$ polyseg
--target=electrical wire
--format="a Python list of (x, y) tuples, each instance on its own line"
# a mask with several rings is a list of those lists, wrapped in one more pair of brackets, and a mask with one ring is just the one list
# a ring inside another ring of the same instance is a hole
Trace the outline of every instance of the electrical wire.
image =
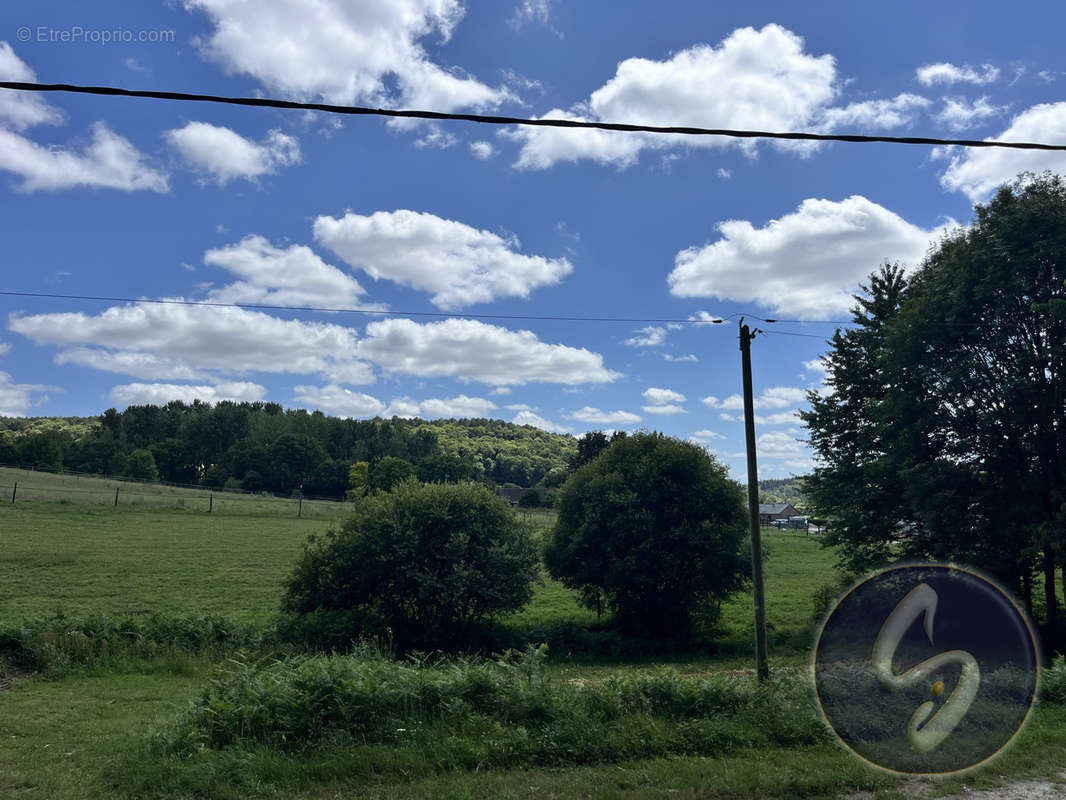
[(562, 119), (540, 119), (490, 115), (436, 112), (425, 110), (404, 110), (280, 100), (272, 98), (248, 97), (232, 97), (193, 93), (147, 90), (134, 90), (118, 87), (7, 81), (0, 81), (0, 88), (22, 91), (79, 93), (84, 94), (214, 103), (283, 109), (310, 110), (338, 114), (400, 118), (467, 121), (486, 124), (595, 129), (613, 131), (760, 139), (906, 144), (1057, 151), (1066, 151), (1066, 144), (920, 137), (879, 136), (848, 134), (823, 134), (807, 132), (777, 132), (729, 129), (716, 129), (687, 126), (663, 126)]
[(584, 317), (578, 316), (498, 314), (475, 314), (447, 312), (392, 310), (357, 308), (336, 308), (258, 304), (244, 304), (178, 299), (159, 299), (78, 295), (15, 291), (0, 291), (0, 296), (108, 302), (141, 303), (247, 309), (254, 310), (276, 310), (324, 313), (352, 313), (373, 315), (422, 316), (456, 318), (497, 319), (540, 321), (612, 322), (633, 324), (650, 323), (700, 325), (723, 323), (739, 314), (713, 320), (698, 320), (675, 318)]

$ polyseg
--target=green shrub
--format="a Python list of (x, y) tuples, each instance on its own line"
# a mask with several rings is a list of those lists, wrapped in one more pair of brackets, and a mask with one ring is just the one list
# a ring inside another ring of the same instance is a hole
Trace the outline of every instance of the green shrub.
[(585, 601), (602, 596), (626, 632), (677, 639), (689, 638), (694, 630), (693, 612), (702, 604), (725, 598), (743, 586), (751, 565), (744, 552), (746, 514), (740, 486), (728, 478), (727, 469), (700, 447), (659, 434), (641, 433), (615, 440), (575, 472), (560, 491), (557, 501), (558, 517), (545, 547), (545, 563), (552, 576), (579, 592)]
[[(289, 614), (316, 614), (306, 625), (326, 631), (339, 645), (354, 638), (385, 635), (388, 628), (400, 650), (422, 647), (454, 649), (468, 645), (483, 622), (522, 607), (531, 599), (534, 582), (540, 579), (537, 549), (531, 527), (518, 520), (508, 504), (485, 487), (474, 484), (421, 484), (411, 479), (390, 492), (369, 496), (357, 506), (352, 517), (338, 530), (329, 531), (323, 540), (310, 540), (286, 586), (282, 609)], [(290, 621), (290, 631), (300, 626)]]
[(125, 661), (178, 654), (207, 655), (223, 655), (245, 648), (259, 648), (273, 644), (273, 631), (215, 616), (171, 616), (156, 614), (147, 617), (95, 615), (77, 618), (57, 614), (53, 617), (34, 620), (0, 628), (0, 661), (23, 670), (56, 674), (77, 667), (114, 665)]
[(1056, 703), (1066, 703), (1066, 656), (1059, 654), (1049, 667), (1043, 669), (1041, 676), (1040, 693), (1042, 701)]
[(305, 751), (343, 741), (413, 747), (438, 753), (442, 769), (533, 764), (571, 764), (677, 754), (714, 754), (745, 746), (793, 746), (822, 742), (829, 738), (802, 674), (781, 671), (767, 686), (758, 686), (751, 676), (687, 676), (672, 670), (618, 672), (598, 681), (549, 684), (542, 676), (545, 647), (503, 654), (493, 661), (468, 659), (435, 661), (417, 657), (394, 662), (373, 647), (359, 646), (352, 654), (255, 661), (234, 659), (182, 716), (158, 736), (155, 743), (167, 752), (189, 754), (206, 749), (270, 747), (282, 751)]

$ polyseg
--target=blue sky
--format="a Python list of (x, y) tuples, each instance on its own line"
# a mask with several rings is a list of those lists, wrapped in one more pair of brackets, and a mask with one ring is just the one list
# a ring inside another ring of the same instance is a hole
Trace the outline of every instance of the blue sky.
[[(804, 474), (812, 464), (795, 413), (823, 379), (816, 362), (835, 326), (816, 320), (847, 320), (850, 292), (886, 258), (913, 267), (943, 231), (971, 219), (973, 206), (1022, 169), (1065, 171), (1062, 154), (879, 145), (803, 145), (449, 123), (401, 123), (288, 111), (0, 90), (1, 285), (8, 291), (276, 305), (278, 311), (0, 297), (0, 415), (91, 415), (113, 406), (178, 399), (260, 399), (342, 415), (492, 416), (560, 431), (651, 428), (704, 444), (744, 475), (737, 326), (688, 323), (742, 313), (796, 320), (753, 344), (761, 476)], [(0, 12), (0, 75), (6, 78), (401, 107), (658, 124), (1066, 142), (1066, 68), (1060, 45), (1066, 8), (1054, 3), (1019, 9), (981, 3), (966, 14), (929, 3), (679, 3), (415, 0), (299, 3), (295, 0), (164, 0), (144, 2), (6, 4)], [(678, 319), (680, 325), (479, 319), (478, 314)], [(446, 313), (452, 316), (309, 313), (293, 305)]]

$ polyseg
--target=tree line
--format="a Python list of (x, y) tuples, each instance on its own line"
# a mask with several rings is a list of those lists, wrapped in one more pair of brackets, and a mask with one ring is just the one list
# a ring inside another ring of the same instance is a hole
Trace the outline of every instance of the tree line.
[(367, 463), (369, 485), (385, 489), (408, 475), (427, 482), (471, 481), (532, 486), (547, 479), (558, 486), (576, 449), (574, 438), (497, 420), (343, 419), (301, 409), (285, 409), (277, 403), (175, 401), (162, 405), (134, 405), (121, 412), (111, 408), (98, 418), (0, 419), (0, 464), (33, 468), (128, 476), (136, 479), (284, 494), (344, 498), (353, 463)]

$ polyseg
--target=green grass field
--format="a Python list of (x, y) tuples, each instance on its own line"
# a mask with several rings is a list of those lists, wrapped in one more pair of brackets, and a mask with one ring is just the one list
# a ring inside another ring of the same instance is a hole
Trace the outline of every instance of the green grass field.
[(181, 487), (86, 476), (58, 474), (5, 467), (0, 467), (0, 503), (10, 502), (14, 494), (14, 505), (62, 503), (66, 505), (115, 507), (117, 489), (117, 505), (160, 510), (168, 509), (211, 514), (336, 519), (346, 513), (346, 504), (338, 501), (304, 500), (230, 491)]
[[(86, 666), (35, 677), (0, 668), (0, 698), (0, 798), (205, 797), (455, 797), (836, 797), (860, 790), (896, 798), (900, 781), (861, 764), (831, 744), (788, 747), (715, 745), (712, 756), (688, 754), (585, 765), (509, 766), (505, 757), (495, 767), (460, 769), (454, 764), (478, 764), (478, 747), (499, 760), (505, 730), (484, 721), (450, 741), (446, 728), (433, 740), (435, 756), (420, 748), (342, 742), (302, 755), (254, 747), (164, 758), (150, 747), (153, 737), (172, 723), (226, 663), (207, 653), (164, 653), (155, 657)], [(0, 504), (0, 626), (63, 612), (70, 615), (214, 614), (253, 624), (267, 623), (278, 609), (281, 587), (307, 535), (327, 529), (330, 519), (257, 514), (207, 514), (201, 510), (128, 505), (35, 502)], [(805, 668), (813, 634), (813, 596), (819, 587), (834, 580), (833, 556), (805, 534), (767, 531), (766, 602), (774, 671)], [(655, 661), (668, 662), (682, 680), (750, 670), (753, 637), (751, 596), (740, 594), (723, 605), (718, 655), (667, 654), (657, 658), (568, 659), (550, 652), (544, 679), (563, 688), (656, 670)], [(1027, 742), (966, 781), (988, 784), (1001, 775), (1053, 775), (1066, 766), (1066, 713), (1062, 706), (1040, 707), (1023, 735)], [(504, 621), (521, 628), (561, 622), (584, 628), (596, 624), (596, 613), (577, 605), (573, 592), (548, 579), (528, 607)], [(634, 752), (656, 753), (656, 742), (669, 740), (667, 721), (637, 716), (620, 733)], [(537, 512), (528, 518), (542, 527), (551, 524), (551, 513)], [(963, 785), (958, 781), (936, 785), (944, 790)]]

